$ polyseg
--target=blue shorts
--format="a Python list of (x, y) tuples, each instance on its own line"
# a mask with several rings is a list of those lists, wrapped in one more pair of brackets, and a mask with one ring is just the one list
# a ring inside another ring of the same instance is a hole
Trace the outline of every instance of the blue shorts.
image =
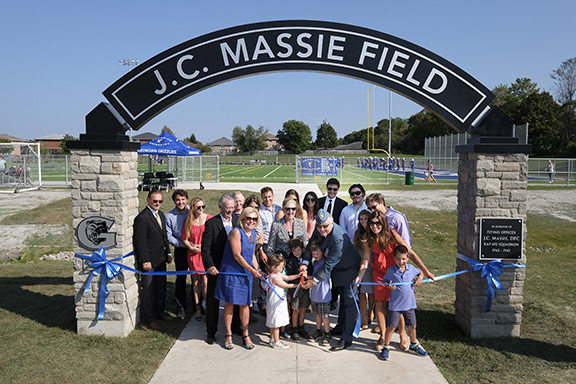
[(404, 315), (405, 323), (408, 326), (416, 326), (416, 318), (414, 309), (404, 311), (389, 311), (388, 316), (387, 326), (391, 328), (397, 328), (401, 315)]

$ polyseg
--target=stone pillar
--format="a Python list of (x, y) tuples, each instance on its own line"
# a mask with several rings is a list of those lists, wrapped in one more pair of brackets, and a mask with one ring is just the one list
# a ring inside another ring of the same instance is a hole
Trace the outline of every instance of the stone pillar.
[[(107, 260), (125, 255), (132, 251), (133, 220), (138, 213), (137, 168), (137, 153), (133, 151), (90, 149), (73, 149), (71, 159), (72, 179), (73, 227), (77, 228), (80, 222), (88, 217), (101, 216), (115, 220), (109, 232), (116, 232), (117, 245), (105, 250)], [(85, 286), (92, 269), (85, 260), (74, 258), (74, 280), (77, 328), (78, 334), (126, 337), (139, 321), (137, 278), (134, 273), (124, 270), (115, 278), (108, 281), (107, 287), (110, 293), (107, 298), (104, 319), (97, 321), (100, 280), (100, 275), (92, 279), (89, 293), (84, 293)], [(74, 249), (77, 254), (91, 255), (93, 251), (83, 248), (75, 236), (74, 241)], [(130, 267), (134, 268), (134, 257), (131, 256), (120, 262)]]
[[(522, 259), (512, 262), (503, 261), (503, 264), (526, 264), (525, 248), (526, 230), (526, 197), (528, 164), (528, 156), (522, 153), (512, 153), (502, 154), (467, 151), (461, 148), (458, 169), (459, 178), (458, 191), (458, 230), (457, 247), (458, 253), (474, 260), (479, 260), (479, 223), (481, 217), (524, 218), (523, 231)], [(523, 305), (523, 288), (525, 276), (525, 269), (513, 268), (504, 268), (503, 273), (498, 277), (505, 289), (497, 291), (497, 298), (492, 300), (491, 312), (486, 312), (488, 289), (486, 279), (481, 277), (479, 272), (465, 273), (456, 277), (456, 299), (455, 304), (456, 322), (470, 338), (519, 336)], [(471, 269), (470, 265), (463, 260), (457, 258), (457, 271)]]

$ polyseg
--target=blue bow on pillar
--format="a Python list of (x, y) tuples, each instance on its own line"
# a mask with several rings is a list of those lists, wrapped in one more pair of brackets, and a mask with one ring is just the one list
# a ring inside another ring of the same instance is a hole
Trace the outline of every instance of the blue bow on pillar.
[(486, 308), (486, 312), (489, 312), (491, 309), (491, 304), (492, 298), (496, 298), (497, 293), (496, 289), (501, 290), (504, 288), (497, 277), (503, 273), (502, 268), (509, 267), (521, 267), (517, 265), (504, 266), (500, 260), (492, 260), (486, 264), (471, 259), (461, 255), (459, 256), (473, 267), (473, 271), (481, 271), (481, 277), (486, 278), (488, 285), (488, 295)]
[(109, 260), (106, 257), (104, 248), (101, 248), (97, 251), (93, 252), (90, 257), (76, 254), (75, 256), (89, 261), (88, 265), (92, 267), (93, 269), (86, 283), (84, 293), (89, 293), (91, 281), (94, 276), (101, 275), (101, 279), (99, 293), (98, 320), (102, 320), (104, 317), (106, 296), (110, 293), (107, 289), (107, 281), (117, 276), (120, 272), (122, 268), (130, 269), (121, 264), (114, 262), (134, 253), (132, 252), (124, 256)]

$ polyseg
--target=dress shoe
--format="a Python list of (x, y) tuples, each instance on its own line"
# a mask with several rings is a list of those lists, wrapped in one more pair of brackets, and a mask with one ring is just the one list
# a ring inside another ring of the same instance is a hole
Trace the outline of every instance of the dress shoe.
[(161, 328), (160, 324), (158, 322), (154, 321), (153, 322), (149, 322), (148, 325), (151, 329), (156, 330), (160, 330)]
[(331, 332), (332, 337), (333, 336), (336, 335), (342, 335), (343, 331), (343, 327), (341, 327), (338, 325), (336, 326), (335, 326)]
[(330, 348), (330, 351), (338, 351), (343, 350), (349, 348), (352, 344), (352, 342), (345, 342), (341, 340), (339, 340), (336, 345)]
[(207, 344), (211, 345), (215, 344), (216, 341), (215, 336), (215, 335), (208, 334), (206, 340)]
[(173, 318), (171, 316), (167, 315), (161, 315), (163, 316), (159, 316), (158, 319), (164, 321), (168, 322), (173, 321)]

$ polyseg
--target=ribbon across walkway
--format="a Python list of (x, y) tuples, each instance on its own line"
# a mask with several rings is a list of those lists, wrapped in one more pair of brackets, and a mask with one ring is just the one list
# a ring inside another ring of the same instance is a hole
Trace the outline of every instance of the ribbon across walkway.
[[(91, 256), (75, 254), (75, 257), (89, 261), (88, 265), (92, 267), (93, 269), (85, 285), (84, 293), (89, 293), (92, 277), (101, 275), (99, 294), (98, 320), (102, 320), (104, 317), (106, 296), (109, 294), (107, 287), (107, 281), (117, 276), (123, 269), (142, 275), (169, 276), (200, 274), (207, 274), (207, 271), (163, 271), (143, 272), (117, 262), (134, 254), (133, 251), (123, 256), (108, 260), (106, 257), (104, 248), (101, 248), (97, 251), (93, 252)], [(247, 273), (219, 272), (219, 274), (227, 275), (246, 276), (252, 276)], [(276, 295), (282, 300), (284, 300), (266, 279), (261, 278)]]
[[(488, 283), (488, 294), (486, 308), (486, 312), (490, 312), (492, 298), (496, 298), (497, 293), (496, 289), (502, 291), (503, 287), (497, 276), (503, 273), (502, 268), (525, 268), (525, 264), (514, 264), (506, 265), (502, 264), (501, 260), (493, 260), (485, 264), (462, 255), (458, 255), (458, 258), (462, 259), (472, 266), (472, 269), (464, 270), (435, 277), (434, 280), (429, 278), (422, 281), (422, 283), (427, 283), (441, 280), (458, 275), (475, 271), (481, 271), (481, 277), (486, 279)], [(361, 325), (361, 319), (359, 306), (355, 295), (353, 295), (358, 315), (353, 335), (358, 339)], [(366, 282), (364, 283), (352, 283), (350, 286), (351, 290), (354, 285), (411, 285), (415, 282), (385, 283), (373, 283)]]

